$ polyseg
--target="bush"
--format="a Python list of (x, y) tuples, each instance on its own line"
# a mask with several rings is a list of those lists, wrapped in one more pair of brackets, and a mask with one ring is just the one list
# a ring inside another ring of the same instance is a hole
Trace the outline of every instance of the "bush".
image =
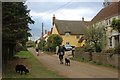
[(116, 47), (115, 48), (113, 52), (113, 54), (120, 54), (120, 44)]
[(61, 45), (63, 40), (61, 36), (60, 38), (60, 36), (56, 34), (53, 34), (49, 36), (47, 42), (47, 46), (48, 46), (50, 51), (55, 51), (56, 47), (57, 46)]
[(100, 45), (97, 45), (96, 48), (96, 52), (101, 52), (102, 50)]
[(18, 43), (17, 45), (16, 43), (15, 50), (16, 52), (23, 51), (27, 51), (27, 47), (26, 46), (21, 44), (22, 43)]
[(34, 47), (35, 46), (35, 42), (33, 41), (29, 41), (27, 42), (26, 43), (26, 47)]
[(84, 49), (85, 52), (94, 52), (94, 49), (88, 46), (85, 46)]
[(44, 39), (41, 39), (38, 45), (38, 47), (39, 49), (44, 51), (45, 50), (46, 42)]
[(103, 51), (103, 53), (113, 53), (114, 49), (115, 48), (110, 48), (108, 49)]

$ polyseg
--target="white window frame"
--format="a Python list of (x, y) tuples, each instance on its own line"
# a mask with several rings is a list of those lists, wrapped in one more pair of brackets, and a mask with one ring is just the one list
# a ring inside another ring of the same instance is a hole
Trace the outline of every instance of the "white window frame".
[(71, 44), (69, 43), (71, 42), (66, 42), (67, 45)]
[(71, 35), (69, 34), (71, 33), (67, 32), (65, 33), (66, 37), (69, 37)]
[(111, 22), (110, 18), (108, 18), (104, 21), (106, 21), (106, 26), (110, 26)]

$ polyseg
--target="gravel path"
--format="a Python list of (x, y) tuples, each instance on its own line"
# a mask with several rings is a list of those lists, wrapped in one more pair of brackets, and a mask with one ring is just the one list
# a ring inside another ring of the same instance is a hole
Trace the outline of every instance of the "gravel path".
[[(55, 55), (49, 55), (42, 53), (41, 52), (39, 56), (36, 56), (35, 51), (34, 49), (30, 48), (29, 47), (29, 51), (33, 53), (36, 58), (44, 65), (47, 67), (45, 68), (47, 68), (58, 73), (60, 75), (64, 76), (66, 78), (118, 78), (118, 71), (116, 69), (100, 66), (94, 65), (87, 63), (80, 62), (71, 60), (71, 65), (69, 66), (65, 66), (65, 64), (60, 64), (59, 62), (58, 55), (54, 54)], [(69, 54), (68, 52), (67, 54)], [(67, 56), (66, 54), (65, 56)]]

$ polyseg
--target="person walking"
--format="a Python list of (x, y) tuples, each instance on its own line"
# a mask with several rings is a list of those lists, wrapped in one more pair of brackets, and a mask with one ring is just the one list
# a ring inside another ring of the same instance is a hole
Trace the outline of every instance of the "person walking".
[(74, 58), (75, 50), (75, 46), (72, 46), (72, 55)]
[(64, 47), (62, 46), (61, 45), (58, 51), (59, 56), (60, 64), (63, 64), (63, 57), (65, 52), (64, 51)]
[(55, 52), (58, 56), (59, 46), (56, 46), (56, 52)]
[(39, 55), (39, 50), (40, 49), (36, 48), (36, 53), (38, 57)]

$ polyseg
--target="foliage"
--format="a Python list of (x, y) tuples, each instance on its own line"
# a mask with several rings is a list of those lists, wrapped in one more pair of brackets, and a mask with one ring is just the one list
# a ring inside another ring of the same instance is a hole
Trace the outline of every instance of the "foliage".
[(112, 22), (110, 27), (114, 30), (117, 30), (120, 34), (120, 19), (113, 18)]
[(103, 51), (103, 53), (113, 53), (114, 49), (115, 48), (110, 48), (108, 49)]
[(32, 54), (30, 52), (26, 51), (21, 51), (16, 53), (15, 57), (24, 58), (31, 58), (32, 56)]
[(30, 40), (26, 42), (26, 46), (29, 47), (34, 47), (35, 46), (35, 42)]
[[(120, 19), (113, 18), (112, 22), (110, 27), (114, 30), (118, 31), (120, 34)], [(112, 52), (115, 54), (120, 54), (120, 42), (119, 44), (116, 48), (115, 46), (115, 50)]]
[(46, 42), (44, 39), (41, 39), (38, 45), (39, 49), (41, 50), (45, 50)]
[(116, 47), (115, 48), (113, 53), (116, 54), (120, 54), (120, 42), (119, 45)]
[(32, 36), (31, 35), (29, 32), (30, 28), (28, 27), (28, 23), (33, 24), (34, 24), (34, 22), (31, 18), (29, 14), (30, 10), (27, 9), (27, 7), (24, 2), (3, 2), (2, 5), (2, 27), (3, 25), (2, 30), (2, 46), (4, 47), (3, 52), (4, 56), (3, 54), (3, 58), (9, 56), (10, 58), (13, 57), (14, 53), (15, 53), (15, 49), (16, 45), (20, 43), (24, 48), (22, 49), (24, 49), (27, 47), (25, 46), (28, 39), (28, 36)]
[(63, 40), (62, 37), (58, 36), (60, 35), (55, 34), (51, 34), (48, 38), (47, 43), (48, 46), (51, 51), (55, 51), (56, 47), (57, 46), (61, 45)]
[(89, 50), (92, 51), (90, 50), (94, 51), (93, 50), (97, 52), (100, 52), (102, 50), (102, 46), (103, 40), (105, 36), (105, 31), (104, 27), (98, 26), (94, 25), (96, 26), (91, 26), (87, 27), (85, 31), (86, 43), (86, 50), (89, 51)]

